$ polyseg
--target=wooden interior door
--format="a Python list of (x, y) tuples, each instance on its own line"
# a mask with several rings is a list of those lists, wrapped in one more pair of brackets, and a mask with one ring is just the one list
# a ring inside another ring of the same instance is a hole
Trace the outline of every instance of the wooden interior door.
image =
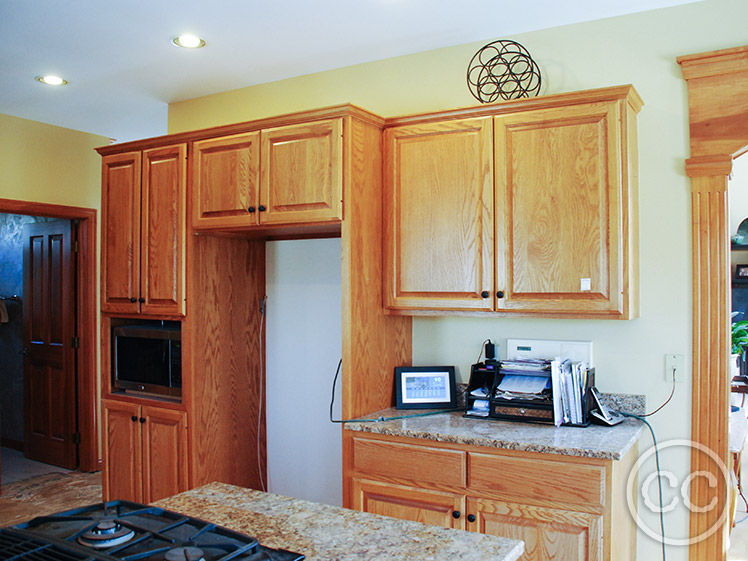
[(360, 511), (449, 528), (464, 529), (464, 497), (451, 493), (420, 489), (375, 482), (353, 478), (353, 508)]
[(144, 502), (149, 503), (188, 490), (188, 469), (186, 424), (186, 416), (184, 412), (148, 406), (142, 406), (142, 442), (143, 492)]
[(140, 307), (138, 300), (140, 293), (140, 205), (141, 153), (137, 151), (103, 157), (102, 162), (102, 260), (101, 264), (102, 286), (101, 312), (138, 314)]
[(497, 299), (497, 310), (597, 313), (620, 317), (623, 312), (622, 243), (621, 239), (623, 194), (629, 189), (622, 189), (620, 127), (617, 104), (610, 102), (525, 112), (495, 117), (497, 249), (497, 291), (503, 291), (503, 297)]
[(192, 214), (194, 227), (223, 227), (256, 225), (258, 221), (260, 170), (260, 132), (248, 133), (198, 141), (193, 143), (192, 164)]
[(602, 516), (592, 514), (538, 507), (470, 497), (467, 500), (467, 512), (475, 516), (475, 522), (468, 524), (468, 529), (486, 534), (521, 540), (525, 542), (525, 553), (519, 558), (523, 561), (602, 561)]
[(139, 502), (143, 502), (142, 483), (142, 453), (140, 413), (140, 405), (110, 400), (102, 400), (103, 425), (104, 463), (103, 494), (104, 500), (129, 500)]
[(337, 221), (342, 220), (343, 144), (343, 129), (342, 118), (280, 127), (263, 130), (261, 136), (261, 181), (259, 219), (261, 224), (270, 224)]
[(180, 144), (143, 151), (142, 172), (140, 232), (140, 270), (141, 276), (139, 298), (141, 313), (176, 315), (184, 315), (185, 307), (184, 297), (185, 293), (185, 208), (186, 186), (186, 144)]
[(31, 459), (71, 469), (77, 468), (77, 447), (74, 436), (76, 432), (76, 370), (73, 338), (75, 334), (75, 306), (74, 263), (72, 245), (74, 239), (73, 226), (69, 220), (25, 224), (23, 229), (24, 241), (23, 263), (24, 283), (23, 311), (24, 353), (24, 455)]
[(398, 127), (385, 130), (386, 306), (399, 309), (493, 310), (493, 240), (494, 236), (492, 131), (490, 118), (483, 118)]

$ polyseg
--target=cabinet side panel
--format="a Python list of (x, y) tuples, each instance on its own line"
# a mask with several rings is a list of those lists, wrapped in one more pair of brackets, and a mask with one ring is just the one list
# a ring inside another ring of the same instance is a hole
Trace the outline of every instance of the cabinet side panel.
[[(412, 364), (412, 318), (385, 315), (382, 296), (383, 282), (383, 262), (382, 239), (383, 224), (382, 201), (382, 141), (380, 127), (349, 118), (344, 120), (344, 219), (341, 230), (342, 264), (342, 416), (347, 419), (389, 407), (393, 402), (394, 367)], [(350, 437), (343, 430), (343, 506), (351, 506), (351, 456)]]
[(190, 291), (200, 296), (189, 302), (185, 345), (189, 356), (188, 373), (190, 381), (185, 388), (190, 425), (191, 487), (218, 481), (261, 490), (266, 479), (265, 417), (261, 407), (264, 403), (264, 327), (259, 303), (265, 292), (265, 242), (196, 235), (193, 239)]

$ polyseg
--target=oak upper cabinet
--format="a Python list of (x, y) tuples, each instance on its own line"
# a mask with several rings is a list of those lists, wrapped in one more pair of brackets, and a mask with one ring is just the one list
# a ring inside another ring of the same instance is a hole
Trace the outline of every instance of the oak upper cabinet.
[(343, 219), (342, 196), (343, 172), (343, 124), (340, 118), (293, 125), (284, 126), (263, 130), (261, 134), (261, 180), (259, 212), (259, 223), (264, 224), (292, 224), (297, 223), (339, 221)]
[(102, 400), (104, 416), (104, 466), (103, 491), (105, 500), (129, 500), (147, 503), (185, 491), (188, 487), (187, 458), (186, 412), (159, 407), (112, 400)]
[(103, 157), (102, 193), (103, 225), (102, 231), (103, 261), (102, 311), (116, 313), (162, 315), (183, 315), (185, 307), (184, 282), (184, 257), (186, 174), (186, 145), (180, 144), (133, 152), (111, 155)]
[(271, 225), (335, 222), (342, 220), (343, 143), (342, 136), (342, 117), (272, 128), (225, 137), (197, 141), (193, 143), (192, 168), (193, 225), (200, 229), (238, 228)]
[(635, 208), (636, 189), (630, 174), (630, 157), (635, 157), (635, 146), (631, 151), (626, 143), (635, 130), (621, 123), (627, 116), (627, 108), (620, 99), (503, 115), (495, 118), (496, 211), (498, 215), (496, 243), (497, 310), (555, 313), (629, 319), (637, 315), (636, 292), (636, 248), (632, 244), (636, 233)]
[(193, 183), (192, 203), (193, 223), (195, 227), (209, 227), (245, 226), (257, 224), (257, 208), (259, 203), (260, 155), (260, 132), (256, 131), (248, 133), (209, 139), (194, 142), (191, 160)]
[[(636, 115), (643, 104), (631, 85), (447, 112), (440, 121), (436, 114), (395, 119), (385, 130), (386, 192), (386, 257), (385, 306), (401, 313), (448, 311), (526, 315), (628, 319), (638, 315), (638, 259)], [(456, 118), (475, 114), (481, 118)]]
[(491, 310), (493, 306), (493, 260), (494, 224), (492, 123), (490, 117), (423, 124), (390, 128), (385, 131), (385, 190), (386, 259), (387, 267), (385, 285), (387, 307), (399, 309), (466, 310)]

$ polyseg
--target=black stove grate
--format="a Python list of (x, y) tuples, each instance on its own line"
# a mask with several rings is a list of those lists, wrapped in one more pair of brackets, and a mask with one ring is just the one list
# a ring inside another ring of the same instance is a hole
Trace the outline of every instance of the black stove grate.
[(94, 561), (95, 558), (82, 552), (74, 550), (14, 532), (8, 529), (0, 529), (0, 561)]

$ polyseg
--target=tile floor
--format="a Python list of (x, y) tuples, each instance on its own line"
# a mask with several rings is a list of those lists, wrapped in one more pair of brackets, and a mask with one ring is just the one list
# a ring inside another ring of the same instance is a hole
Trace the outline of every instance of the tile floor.
[(39, 475), (50, 473), (70, 473), (70, 470), (51, 465), (30, 460), (24, 457), (23, 452), (13, 449), (5, 447), (0, 447), (0, 482), (3, 486), (15, 482)]

